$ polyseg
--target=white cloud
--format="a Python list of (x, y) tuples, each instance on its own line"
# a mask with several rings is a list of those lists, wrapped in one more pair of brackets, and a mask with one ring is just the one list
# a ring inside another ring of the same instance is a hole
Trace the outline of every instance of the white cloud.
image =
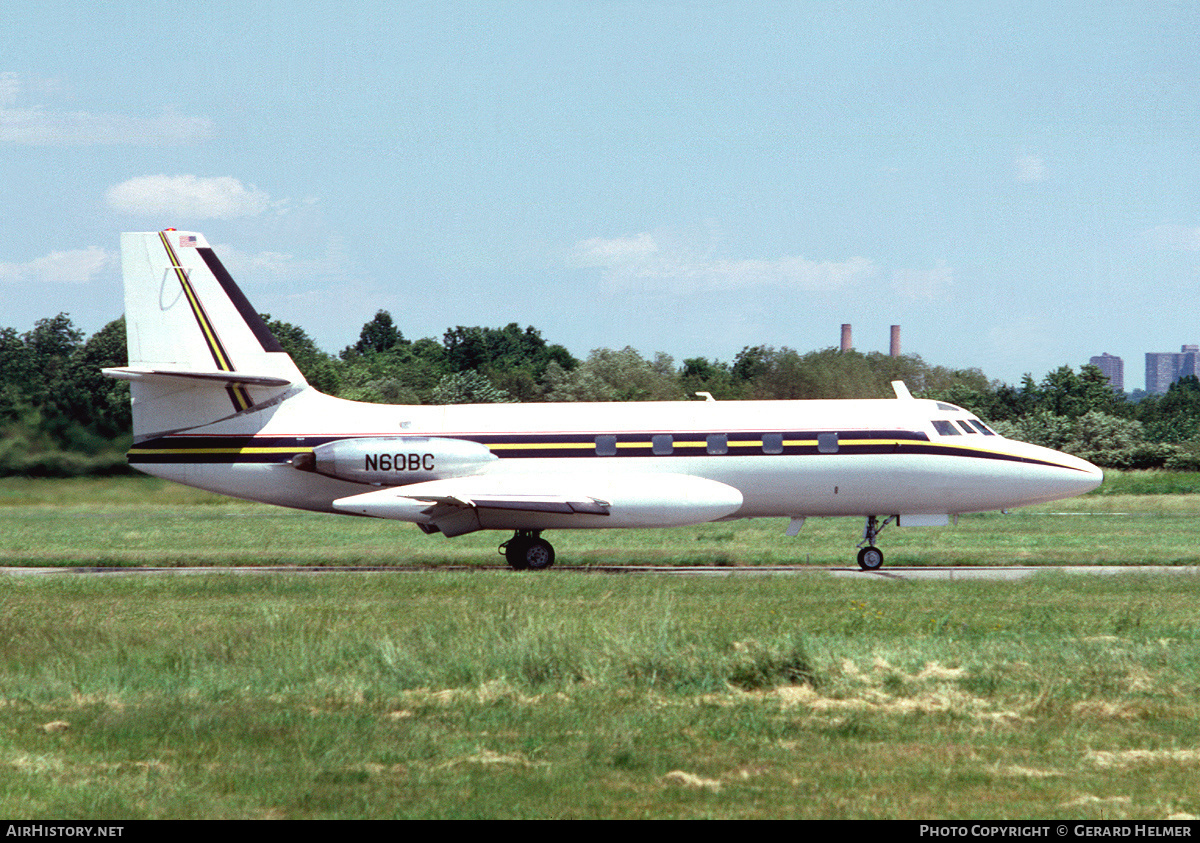
[(18, 74), (11, 72), (0, 73), (0, 107), (7, 107), (16, 103), (21, 88), (20, 79)]
[(1034, 183), (1044, 181), (1048, 175), (1048, 168), (1044, 159), (1040, 156), (1032, 154), (1024, 154), (1017, 157), (1014, 162), (1015, 174), (1018, 181), (1026, 183)]
[(898, 270), (893, 274), (892, 283), (893, 289), (899, 294), (912, 299), (935, 300), (947, 295), (951, 291), (954, 281), (953, 269), (944, 261), (939, 261), (932, 270)]
[(327, 270), (326, 262), (320, 259), (303, 259), (289, 253), (266, 251), (255, 253), (244, 252), (232, 246), (215, 244), (213, 248), (220, 256), (223, 263), (235, 278), (254, 279), (256, 283), (270, 284), (285, 281), (294, 282), (298, 279), (310, 279), (321, 276), (322, 271)]
[(614, 238), (591, 238), (577, 243), (573, 251), (575, 264), (582, 267), (606, 267), (648, 261), (659, 249), (651, 234), (643, 233), (632, 237)]
[(187, 144), (205, 140), (214, 134), (214, 124), (207, 118), (185, 115), (168, 106), (156, 117), (139, 117), (120, 114), (60, 110), (37, 104), (18, 105), (28, 91), (53, 92), (57, 86), (47, 80), (27, 79), (15, 72), (0, 73), (0, 142), (39, 146), (121, 145), (156, 146)]
[(0, 283), (26, 284), (31, 283), (83, 283), (89, 281), (115, 259), (113, 254), (96, 246), (85, 249), (58, 251), (22, 264), (0, 263)]
[(1178, 251), (1200, 251), (1200, 227), (1177, 225), (1160, 225), (1144, 233), (1143, 237), (1148, 244), (1154, 248)]
[(213, 133), (213, 123), (206, 118), (186, 116), (169, 109), (156, 118), (142, 118), (113, 114), (94, 114), (86, 112), (49, 112), (39, 108), (0, 109), (0, 141), (35, 146), (132, 145), (173, 145), (193, 143), (210, 137)]
[(666, 287), (695, 291), (699, 289), (724, 290), (763, 286), (772, 286), (809, 291), (826, 291), (844, 288), (863, 282), (876, 274), (876, 265), (867, 258), (853, 257), (843, 261), (815, 261), (799, 256), (786, 256), (781, 258), (729, 260), (694, 254), (684, 247), (662, 245), (648, 232), (628, 237), (612, 238), (593, 238), (577, 243), (571, 253), (571, 263), (577, 267), (602, 269), (607, 280), (617, 283), (656, 283)]
[(273, 201), (268, 194), (252, 185), (248, 187), (233, 177), (220, 177), (208, 178), (191, 175), (170, 176), (157, 175), (137, 177), (110, 188), (106, 195), (108, 205), (119, 212), (136, 215), (177, 217), (181, 220), (228, 219), (258, 215), (270, 209), (285, 210), (286, 201)]

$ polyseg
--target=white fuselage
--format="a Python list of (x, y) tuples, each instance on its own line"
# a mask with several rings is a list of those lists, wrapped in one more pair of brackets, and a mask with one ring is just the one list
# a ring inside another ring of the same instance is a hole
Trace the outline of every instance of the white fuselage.
[[(473, 484), (473, 490), (578, 491), (595, 499), (613, 500), (607, 514), (491, 511), (473, 529), (567, 529), (693, 523), (719, 518), (954, 514), (1012, 508), (1076, 495), (1098, 486), (1103, 476), (1096, 467), (1073, 456), (991, 434), (962, 409), (928, 400), (759, 401), (393, 406), (348, 402), (305, 388), (288, 397), (209, 425), (140, 442), (130, 453), (130, 461), (141, 471), (224, 494), (309, 510), (355, 512), (422, 522), (427, 503), (356, 509), (334, 503), (377, 490), (419, 488), (399, 468), (393, 482), (366, 484), (297, 468), (295, 458), (326, 442), (352, 439), (383, 440), (401, 456), (407, 440), (458, 440), (484, 444), (495, 458), (473, 469), (468, 479), (424, 481), (431, 495)], [(719, 485), (740, 492), (740, 500), (714, 492)]]

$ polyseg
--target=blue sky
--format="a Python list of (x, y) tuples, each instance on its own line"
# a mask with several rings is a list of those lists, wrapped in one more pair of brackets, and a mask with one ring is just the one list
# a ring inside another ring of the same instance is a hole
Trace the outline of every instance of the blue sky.
[(388, 309), (407, 337), (437, 336), (453, 325), (532, 324), (579, 356), (601, 346), (730, 361), (748, 343), (811, 349), (837, 345), (841, 323), (852, 323), (857, 349), (886, 352), (890, 324), (902, 325), (903, 350), (945, 367), (974, 367), (1009, 383), (1108, 351), (1126, 359), (1126, 388), (1143, 387), (1144, 354), (1200, 342), (1195, 303), (1200, 263), (1200, 8), (1185, 2), (898, 2), (509, 2), (303, 3), (17, 3), (0, 10), (0, 325), (23, 330), (63, 310), (89, 334), (121, 314), (118, 232), (172, 227), (205, 232), (257, 308), (302, 326), (329, 352), (351, 344), (378, 308)]

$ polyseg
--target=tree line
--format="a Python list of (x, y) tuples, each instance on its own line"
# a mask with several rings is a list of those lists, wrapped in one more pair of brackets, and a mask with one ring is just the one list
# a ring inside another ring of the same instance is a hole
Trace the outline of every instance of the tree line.
[[(531, 326), (453, 327), (440, 338), (406, 339), (388, 312), (380, 309), (362, 328), (357, 341), (333, 355), (322, 350), (300, 326), (262, 316), (313, 386), (328, 394), (364, 402), (418, 404), (519, 402), (686, 400), (705, 392), (718, 400), (892, 397), (891, 381), (903, 380), (915, 396), (949, 401), (976, 413), (1004, 435), (1074, 453), (1105, 467), (1200, 469), (1200, 380), (1192, 376), (1175, 383), (1167, 394), (1134, 400), (1112, 390), (1096, 366), (1061, 367), (1037, 381), (1029, 374), (1018, 387), (988, 379), (980, 369), (954, 369), (928, 364), (917, 355), (892, 356), (827, 348), (803, 353), (787, 347), (747, 346), (729, 362), (696, 357), (678, 362), (663, 352), (648, 358), (631, 347), (595, 349), (582, 361)], [(127, 472), (124, 454), (132, 442), (128, 384), (102, 377), (100, 368), (127, 365), (124, 319), (115, 320), (88, 338), (61, 312), (22, 334), (9, 327), (0, 330), (0, 475), (51, 476), (95, 475)]]

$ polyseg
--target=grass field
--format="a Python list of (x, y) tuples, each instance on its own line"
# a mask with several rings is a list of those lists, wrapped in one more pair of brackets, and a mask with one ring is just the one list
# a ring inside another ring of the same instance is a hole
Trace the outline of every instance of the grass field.
[[(496, 546), (509, 535), (487, 531), (451, 539), (424, 535), (414, 525), (373, 519), (314, 514), (233, 500), (148, 478), (117, 478), (98, 480), (0, 480), (0, 566), (253, 565), (504, 565)], [(879, 539), (889, 565), (1200, 565), (1200, 551), (1193, 526), (1200, 511), (1200, 494), (1154, 493), (1198, 482), (1192, 474), (1143, 473), (1111, 476), (1097, 494), (1011, 512), (965, 516), (951, 528), (888, 528)], [(738, 521), (664, 530), (557, 531), (551, 534), (561, 565), (852, 565), (863, 525), (858, 518), (810, 519), (796, 538), (785, 537), (786, 519)]]
[[(1200, 815), (1200, 577), (1163, 575), (1092, 578), (1049, 573), (1017, 583), (911, 582), (825, 576), (678, 578), (433, 571), (397, 575), (0, 576), (0, 813), (13, 818), (637, 817), (820, 818), (1149, 818)], [(307, 515), (221, 500), (147, 480), (0, 484), (0, 565), (247, 563), (500, 564), (495, 536), (442, 540), (401, 525)], [(889, 564), (1174, 564), (1197, 561), (1189, 541), (1197, 505), (1188, 494), (1152, 494), (1163, 478), (1130, 478), (1126, 489), (1023, 513), (962, 518), (957, 528), (888, 531)], [(715, 525), (691, 530), (555, 534), (560, 560), (577, 563), (847, 564), (859, 525), (849, 520), (812, 521), (792, 540), (779, 522)]]

